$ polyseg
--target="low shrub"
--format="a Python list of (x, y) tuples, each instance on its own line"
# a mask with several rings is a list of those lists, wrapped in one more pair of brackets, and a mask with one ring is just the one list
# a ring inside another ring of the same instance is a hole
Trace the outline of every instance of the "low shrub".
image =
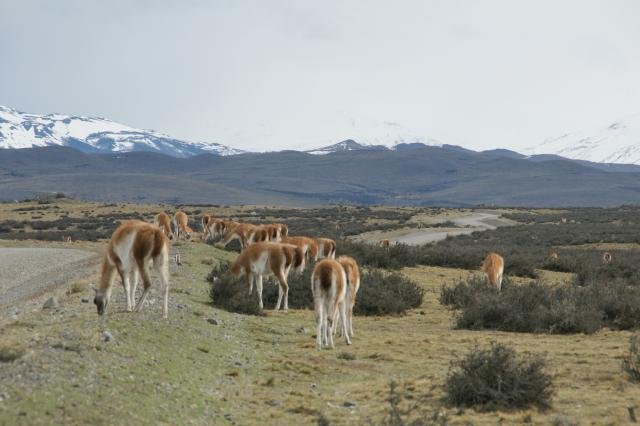
[[(417, 284), (399, 273), (383, 273), (381, 270), (361, 270), (361, 284), (358, 292), (354, 309), (354, 315), (372, 316), (404, 314), (407, 310), (419, 307), (422, 303), (423, 295), (423, 289)], [(289, 307), (296, 309), (313, 309), (313, 297), (311, 289), (311, 279), (312, 267), (310, 266), (301, 274), (291, 273), (288, 279), (289, 289)], [(263, 299), (266, 306), (276, 306), (278, 294), (278, 285), (273, 285), (269, 282), (277, 283), (274, 278), (270, 278), (264, 282)]]
[(265, 315), (260, 308), (256, 291), (249, 295), (244, 279), (235, 279), (228, 273), (229, 263), (220, 263), (214, 267), (207, 277), (210, 286), (209, 291), (210, 302), (214, 306), (232, 312), (251, 315)]
[[(476, 276), (466, 281), (460, 281), (452, 287), (444, 285), (442, 286), (439, 301), (443, 305), (455, 309), (461, 309), (469, 305), (479, 293), (485, 293), (496, 292), (492, 287), (488, 285), (485, 279)], [(503, 289), (509, 285), (505, 276), (503, 280)]]
[(422, 304), (424, 291), (419, 285), (400, 273), (386, 273), (379, 270), (371, 269), (363, 272), (361, 278), (361, 285), (358, 293), (354, 310), (355, 315), (375, 316), (405, 314), (407, 310), (417, 308)]
[(416, 247), (409, 246), (405, 244), (398, 244), (385, 248), (361, 242), (356, 242), (348, 240), (339, 241), (338, 250), (340, 255), (348, 255), (358, 260), (359, 264), (375, 268), (392, 269), (398, 269), (405, 266), (416, 266), (419, 262), (418, 251)]
[(640, 335), (636, 334), (630, 337), (629, 344), (629, 353), (625, 357), (622, 362), (622, 370), (627, 373), (627, 374), (631, 380), (636, 382), (640, 382)]
[(640, 326), (640, 287), (630, 286), (622, 279), (606, 283), (596, 282), (583, 287), (575, 285), (551, 286), (538, 282), (531, 282), (520, 286), (512, 285), (505, 285), (501, 292), (491, 290), (478, 279), (473, 279), (466, 282), (460, 282), (455, 286), (442, 288), (440, 298), (441, 304), (460, 310), (456, 324), (457, 328), (478, 330), (485, 329), (520, 332), (544, 332), (561, 334), (572, 333), (592, 333), (605, 326), (615, 329), (632, 329)]
[(0, 349), (0, 362), (5, 363), (11, 362), (16, 360), (22, 357), (26, 353), (24, 349), (20, 347), (2, 346)]
[(482, 411), (523, 409), (532, 406), (536, 406), (544, 409), (550, 407), (552, 394), (552, 377), (545, 372), (546, 364), (545, 359), (539, 356), (518, 356), (514, 349), (499, 343), (493, 343), (490, 348), (482, 349), (477, 347), (473, 349), (463, 358), (453, 361), (449, 371), (445, 386), (447, 402), (458, 407), (471, 407)]
[[(289, 308), (296, 309), (313, 309), (313, 298), (311, 288), (311, 277), (313, 265), (308, 265), (302, 274), (291, 271), (287, 279), (287, 282), (289, 286), (288, 303)], [(274, 275), (263, 280), (263, 297), (264, 305), (270, 308), (274, 308), (277, 302), (279, 290), (279, 285)]]

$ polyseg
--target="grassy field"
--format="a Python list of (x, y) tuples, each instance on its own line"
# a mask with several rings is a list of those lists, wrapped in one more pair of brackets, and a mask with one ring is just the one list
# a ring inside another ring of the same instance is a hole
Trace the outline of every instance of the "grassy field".
[[(77, 283), (80, 292), (61, 296), (60, 308), (27, 313), (0, 327), (0, 355), (9, 348), (23, 355), (14, 361), (0, 364), (0, 424), (317, 424), (321, 419), (333, 424), (382, 424), (389, 416), (389, 383), (395, 381), (402, 396), (401, 408), (417, 405), (406, 419), (431, 419), (442, 424), (619, 424), (629, 422), (628, 407), (634, 407), (640, 398), (640, 386), (629, 382), (619, 365), (627, 350), (630, 332), (602, 330), (592, 335), (557, 335), (455, 330), (453, 313), (438, 303), (441, 287), (479, 272), (461, 269), (421, 266), (400, 270), (426, 290), (423, 306), (400, 317), (356, 317), (354, 345), (348, 346), (338, 338), (336, 350), (315, 350), (313, 311), (292, 310), (287, 313), (268, 311), (266, 317), (242, 316), (210, 307), (205, 277), (217, 260), (230, 260), (236, 255), (195, 241), (174, 246), (182, 254), (183, 266), (172, 265), (169, 319), (161, 319), (161, 298), (155, 287), (149, 308), (139, 314), (124, 313), (124, 296), (119, 284), (114, 290), (114, 299), (105, 317), (98, 317), (93, 304), (81, 301), (93, 297), (87, 284), (96, 282), (97, 273)], [(480, 413), (470, 409), (461, 410), (443, 405), (443, 386), (451, 361), (478, 345), (486, 345), (493, 341), (508, 343), (521, 353), (543, 354), (548, 360), (555, 390), (551, 409)], [(543, 280), (559, 284), (568, 282), (573, 274), (540, 271)], [(152, 213), (154, 206), (126, 206), (118, 209)], [(98, 249), (103, 243), (76, 242), (74, 248)], [(2, 245), (49, 244), (53, 243), (4, 241)], [(106, 330), (114, 337), (108, 342), (103, 338)], [(514, 277), (513, 282), (525, 282), (529, 279)], [(211, 324), (207, 319), (217, 319), (218, 325)]]

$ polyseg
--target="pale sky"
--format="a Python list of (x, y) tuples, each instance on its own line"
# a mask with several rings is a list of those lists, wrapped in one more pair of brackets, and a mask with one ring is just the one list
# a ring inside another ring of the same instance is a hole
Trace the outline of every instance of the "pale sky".
[(250, 150), (268, 150), (319, 146), (351, 138), (364, 142), (400, 136), (432, 139), (477, 149), (508, 147), (516, 150), (567, 132), (603, 125), (640, 111), (640, 1), (519, 1), (289, 0), (222, 1), (115, 0), (0, 0), (0, 104), (29, 112), (103, 116), (130, 126), (159, 130), (181, 139), (210, 141)]

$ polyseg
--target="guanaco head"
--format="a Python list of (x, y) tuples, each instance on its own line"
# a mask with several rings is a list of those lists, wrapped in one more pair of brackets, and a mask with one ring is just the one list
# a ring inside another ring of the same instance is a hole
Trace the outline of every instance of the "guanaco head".
[(193, 232), (193, 230), (188, 226), (187, 225), (186, 230), (185, 237), (189, 240), (191, 239)]
[(92, 288), (95, 294), (94, 299), (94, 303), (96, 306), (98, 315), (103, 315), (109, 303), (110, 297), (110, 290), (105, 291), (97, 289), (93, 286)]

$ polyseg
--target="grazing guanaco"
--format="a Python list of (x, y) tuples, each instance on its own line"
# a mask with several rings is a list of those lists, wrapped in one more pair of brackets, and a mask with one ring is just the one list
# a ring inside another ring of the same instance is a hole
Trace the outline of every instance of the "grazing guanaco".
[(282, 227), (287, 225), (277, 224), (273, 223), (275, 224), (270, 224), (262, 225), (259, 227), (266, 230), (268, 234), (268, 240), (274, 242), (280, 242), (282, 237)]
[(72, 237), (69, 235), (62, 237), (63, 241), (63, 242), (68, 243), (72, 243)]
[(553, 263), (557, 262), (559, 260), (559, 256), (557, 252), (553, 251), (550, 251), (548, 255), (548, 260)]
[(338, 314), (340, 315), (342, 327), (342, 331), (347, 344), (350, 346), (351, 342), (347, 328), (346, 308), (345, 297), (346, 299), (347, 281), (345, 271), (341, 264), (337, 261), (333, 259), (323, 259), (316, 264), (313, 270), (311, 278), (311, 284), (313, 296), (317, 330), (316, 333), (316, 345), (317, 349), (321, 349), (323, 345), (334, 348), (333, 336), (333, 328)]
[(201, 240), (206, 241), (210, 239), (215, 240), (217, 236), (223, 237), (227, 228), (227, 224), (231, 223), (220, 219), (213, 219), (213, 218), (208, 221)]
[(209, 224), (214, 218), (210, 215), (205, 213), (202, 217), (201, 221), (202, 227), (202, 233), (201, 240), (206, 241), (209, 237), (208, 232), (209, 234)]
[(360, 286), (360, 271), (357, 262), (352, 257), (343, 255), (337, 258), (337, 260), (343, 268), (345, 272), (347, 281), (346, 302), (346, 309), (347, 329), (349, 333), (349, 337), (353, 338), (354, 335), (353, 330), (353, 310), (356, 300), (357, 293)]
[(390, 245), (390, 241), (387, 239), (383, 239), (379, 241), (378, 244), (379, 247), (388, 248)]
[(226, 224), (224, 236), (224, 239), (217, 244), (218, 246), (223, 248), (233, 240), (238, 239), (243, 249), (249, 245), (249, 238), (256, 227), (255, 225), (245, 223), (241, 223), (229, 221)]
[[(112, 235), (103, 261), (99, 289), (94, 288), (95, 294), (94, 302), (99, 315), (103, 315), (109, 303), (116, 272), (120, 275), (127, 300), (127, 311), (140, 311), (147, 297), (151, 284), (149, 269), (153, 262), (153, 267), (159, 274), (164, 293), (163, 317), (167, 318), (168, 312), (169, 278), (168, 241), (161, 229), (151, 224), (137, 220), (133, 220), (122, 223)], [(144, 290), (136, 305), (135, 301), (135, 293), (137, 285), (138, 275), (142, 277)]]
[(280, 223), (275, 223), (271, 225), (275, 227), (278, 229), (279, 234), (279, 238), (287, 237), (288, 235), (289, 230), (288, 229), (288, 225)]
[(161, 212), (156, 215), (154, 219), (154, 224), (160, 228), (167, 237), (172, 241), (174, 237), (171, 227), (171, 220), (169, 215), (165, 212)]
[(270, 242), (259, 242), (249, 246), (242, 251), (230, 267), (229, 272), (236, 278), (244, 276), (251, 295), (253, 289), (253, 284), (255, 280), (260, 309), (263, 309), (262, 292), (263, 287), (262, 282), (263, 276), (275, 275), (279, 285), (279, 295), (275, 310), (279, 310), (284, 297), (284, 310), (288, 311), (288, 290), (287, 275), (292, 268), (299, 270), (304, 268), (304, 253), (297, 247), (292, 245)]
[(327, 238), (316, 238), (316, 242), (318, 246), (318, 258), (330, 258), (334, 259), (336, 252), (336, 244), (334, 240)]
[(607, 264), (611, 263), (612, 259), (612, 257), (611, 253), (608, 252), (604, 252), (602, 256), (602, 263), (606, 265)]
[(490, 252), (486, 257), (482, 265), (482, 269), (490, 285), (499, 291), (501, 290), (502, 280), (504, 268), (504, 261), (502, 257), (494, 252)]
[(185, 237), (188, 241), (191, 238), (193, 231), (188, 225), (188, 217), (185, 213), (181, 211), (177, 211), (174, 216), (173, 220), (174, 230), (177, 239), (179, 239), (181, 235)]
[(298, 236), (294, 237), (290, 236), (282, 237), (281, 243), (292, 244), (302, 249), (308, 259), (315, 261), (317, 261), (318, 257), (318, 245), (315, 239), (307, 237)]
[(260, 226), (255, 226), (249, 230), (246, 236), (246, 244), (248, 245), (252, 244), (256, 242), (276, 241), (271, 239), (274, 234), (274, 229), (270, 228), (271, 227), (264, 225)]

